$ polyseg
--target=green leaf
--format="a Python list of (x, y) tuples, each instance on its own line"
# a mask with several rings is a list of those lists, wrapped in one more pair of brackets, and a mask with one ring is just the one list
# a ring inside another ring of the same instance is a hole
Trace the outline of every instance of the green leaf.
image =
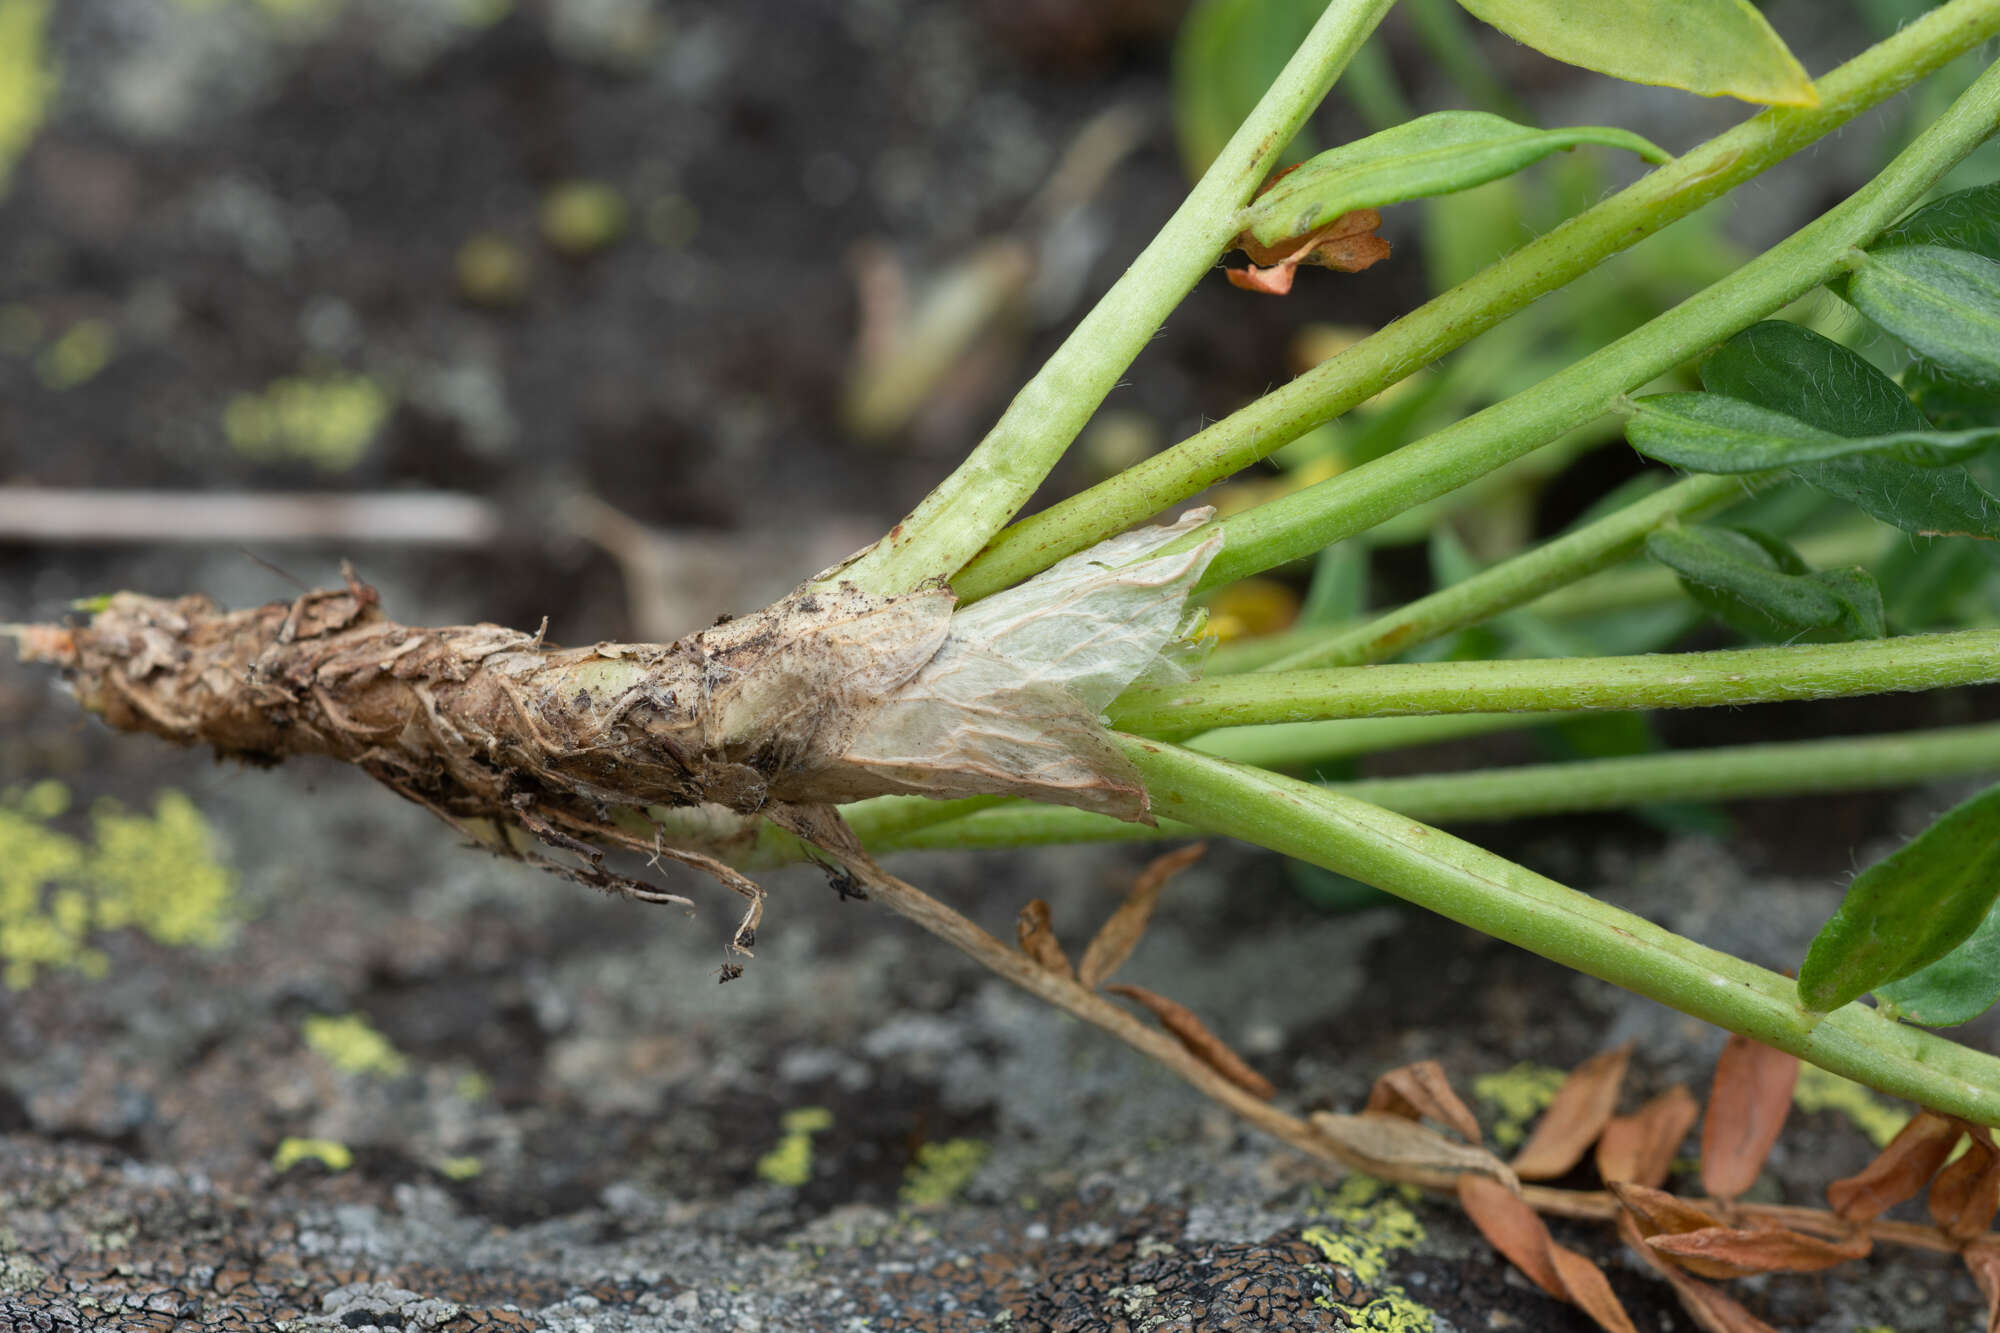
[(1330, 545), (1322, 551), (1316, 561), (1315, 571), (1297, 621), (1300, 627), (1336, 624), (1359, 617), (1366, 609), (1370, 571), (1371, 553), (1365, 542), (1351, 540)]
[(1920, 208), (1882, 234), (1871, 249), (1882, 250), (1893, 246), (1936, 245), (1977, 254), (2000, 262), (2000, 181), (1952, 193)]
[(1656, 164), (1670, 160), (1670, 155), (1639, 136), (1609, 127), (1577, 127), (1544, 131), (1523, 127), (1489, 112), (1455, 111), (1431, 114), (1317, 155), (1280, 179), (1243, 210), (1244, 229), (1265, 246), (1308, 234), (1346, 212), (1463, 190), (1511, 174), (1557, 151), (1588, 143), (1628, 149)]
[(2000, 906), (1990, 911), (1974, 933), (1945, 956), (1903, 979), (1877, 988), (1877, 1001), (1897, 1016), (1925, 1026), (1954, 1026), (1977, 1017), (2000, 1000)]
[(1817, 106), (1818, 97), (1807, 74), (1779, 36), (1747, 0), (1459, 0), (1471, 14), (1552, 58), (1631, 82), (1677, 88), (1707, 96), (1731, 96), (1751, 102), (1779, 105)]
[(1968, 251), (1933, 245), (1900, 245), (1868, 252), (1867, 262), (1848, 279), (1846, 297), (1868, 318), (1953, 375), (2000, 389), (2000, 262)]
[(1867, 436), (1845, 436), (1816, 428), (1793, 417), (1742, 400), (1711, 393), (1671, 393), (1640, 398), (1627, 424), (1627, 439), (1644, 456), (1691, 471), (1728, 474), (1754, 472), (1864, 453), (1884, 454), (1922, 467), (1937, 467), (1953, 461), (1953, 456), (2000, 445), (2000, 426), (1946, 433), (1929, 430), (1907, 430)]
[[(1198, 0), (1179, 29), (1173, 53), (1174, 126), (1189, 179), (1197, 179), (1213, 161), (1303, 41), (1327, 0)], [(1280, 160), (1293, 160), (1314, 151), (1310, 136), (1302, 131)]]
[(1882, 637), (1886, 632), (1882, 599), (1871, 575), (1858, 568), (1814, 572), (1783, 542), (1759, 532), (1713, 527), (1663, 529), (1647, 537), (1646, 554), (1675, 571), (1691, 597), (1719, 619), (1747, 636), (1780, 643), (1799, 640), (1834, 641)]
[(1927, 358), (1919, 356), (1905, 372), (1902, 382), (1905, 391), (1920, 411), (1939, 429), (1954, 430), (1985, 426), (2000, 426), (2000, 389), (1992, 389), (1951, 374)]
[(1855, 877), (1837, 911), (1815, 937), (1799, 970), (1798, 990), (1802, 1003), (1814, 1011), (1827, 1012), (1940, 961), (1976, 933), (2000, 896), (2000, 784), (1955, 807), (1902, 848)]
[[(1701, 377), (1706, 390), (1781, 412), (1812, 427), (1839, 435), (1864, 436), (1923, 430), (1928, 423), (1893, 380), (1852, 351), (1802, 327), (1781, 321), (1762, 321), (1730, 339), (1701, 366)], [(1863, 454), (1795, 467), (1796, 474), (1816, 486), (1903, 530), (1919, 534), (1964, 535), (2000, 540), (2000, 501), (1982, 489), (1962, 467), (1919, 468), (1903, 460)]]

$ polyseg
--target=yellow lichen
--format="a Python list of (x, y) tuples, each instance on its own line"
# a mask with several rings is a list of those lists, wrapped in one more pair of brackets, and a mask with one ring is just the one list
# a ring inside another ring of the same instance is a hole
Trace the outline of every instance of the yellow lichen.
[(462, 1181), (474, 1178), (483, 1171), (483, 1161), (476, 1155), (462, 1155), (444, 1158), (437, 1165), (437, 1170), (448, 1179)]
[(336, 1016), (308, 1016), (303, 1023), (303, 1037), (307, 1046), (342, 1072), (397, 1077), (408, 1070), (409, 1060), (359, 1013)]
[(46, 49), (46, 28), (53, 0), (0, 0), (0, 195), (5, 193), (17, 162), (41, 128), (58, 87), (60, 76)]
[(1803, 1111), (1833, 1110), (1846, 1114), (1879, 1149), (1885, 1147), (1910, 1120), (1910, 1111), (1878, 1095), (1863, 1085), (1812, 1065), (1802, 1063), (1794, 1093), (1794, 1104)]
[(213, 946), (226, 940), (234, 909), (234, 875), (214, 860), (208, 828), (191, 802), (176, 790), (159, 793), (152, 816), (130, 813), (107, 801), (93, 810), (93, 838), (86, 840), (49, 826), (69, 807), (69, 792), (59, 782), (45, 781), (0, 793), (0, 979), (10, 990), (29, 987), (44, 968), (69, 969), (93, 978), (105, 975), (109, 958), (91, 942), (97, 932), (131, 927), (168, 946)]
[(543, 235), (550, 245), (563, 253), (580, 256), (604, 249), (620, 238), (626, 229), (629, 213), (627, 204), (617, 189), (601, 182), (571, 181), (556, 187), (544, 198), (540, 218)]
[(43, 351), (37, 360), (37, 375), (47, 387), (60, 391), (78, 387), (95, 377), (110, 361), (116, 349), (116, 337), (109, 324), (97, 319), (83, 319), (74, 324)]
[(334, 1172), (346, 1170), (353, 1164), (353, 1153), (347, 1146), (335, 1140), (309, 1138), (287, 1137), (280, 1143), (272, 1159), (273, 1168), (281, 1173), (304, 1161), (318, 1161)]
[(1512, 1148), (1524, 1140), (1528, 1123), (1548, 1106), (1568, 1076), (1566, 1071), (1523, 1061), (1505, 1071), (1475, 1078), (1473, 1088), (1476, 1098), (1494, 1107), (1499, 1115), (1490, 1135), (1499, 1148)]
[(394, 407), (389, 394), (371, 378), (357, 375), (331, 374), (281, 378), (258, 393), (237, 395), (228, 405), (223, 416), (224, 431), (232, 447), (258, 460), (300, 460), (326, 471), (345, 471), (360, 461)]
[(777, 1185), (793, 1188), (801, 1187), (810, 1180), (812, 1171), (812, 1135), (831, 1127), (833, 1120), (831, 1111), (823, 1107), (800, 1107), (787, 1112), (781, 1122), (785, 1132), (776, 1146), (759, 1160), (756, 1170), (759, 1177)]
[(1418, 1194), (1408, 1187), (1393, 1188), (1372, 1177), (1351, 1173), (1314, 1211), (1332, 1223), (1309, 1226), (1301, 1235), (1329, 1261), (1350, 1271), (1355, 1279), (1373, 1289), (1372, 1299), (1360, 1306), (1338, 1303), (1334, 1306), (1349, 1317), (1349, 1327), (1391, 1333), (1428, 1333), (1433, 1327), (1433, 1312), (1409, 1296), (1401, 1286), (1380, 1283), (1393, 1252), (1415, 1248), (1428, 1234), (1411, 1205)]
[(460, 1099), (470, 1102), (482, 1101), (492, 1093), (492, 1081), (479, 1070), (467, 1070), (460, 1073), (454, 1081), (454, 1091)]
[(900, 1196), (902, 1203), (913, 1208), (941, 1207), (959, 1196), (970, 1183), (990, 1153), (989, 1145), (974, 1139), (954, 1139), (923, 1144), (919, 1149), (916, 1160), (906, 1170)]

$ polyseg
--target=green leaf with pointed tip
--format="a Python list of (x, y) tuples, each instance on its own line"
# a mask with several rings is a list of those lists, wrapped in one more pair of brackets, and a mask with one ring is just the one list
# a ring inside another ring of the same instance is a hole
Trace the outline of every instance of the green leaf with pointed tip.
[(1459, 0), (1475, 16), (1552, 58), (1631, 82), (1676, 88), (1708, 96), (1732, 96), (1750, 102), (1778, 105), (1816, 106), (1819, 100), (1808, 76), (1778, 35), (1747, 0)]
[(1920, 208), (1882, 234), (1870, 249), (1880, 250), (1894, 246), (1935, 245), (1976, 254), (2000, 262), (2000, 181), (1952, 193)]
[(1908, 844), (1855, 877), (1835, 915), (1820, 929), (1799, 969), (1798, 992), (1803, 1005), (1823, 1013), (1912, 975), (1946, 957), (1977, 932), (2000, 896), (2000, 784), (1953, 808)]
[(1516, 172), (1557, 151), (1589, 143), (1631, 150), (1654, 164), (1672, 160), (1668, 153), (1635, 134), (1607, 127), (1576, 127), (1547, 131), (1531, 129), (1486, 112), (1454, 111), (1431, 114), (1318, 154), (1281, 178), (1243, 210), (1244, 229), (1265, 246), (1306, 235), (1347, 212), (1463, 190)]
[(1670, 393), (1639, 398), (1627, 423), (1627, 437), (1634, 449), (1648, 458), (1692, 471), (1727, 474), (1755, 472), (1865, 453), (1881, 454), (1923, 467), (1940, 467), (1960, 456), (2000, 444), (2000, 426), (1953, 432), (1922, 430), (1863, 436), (1844, 436), (1812, 427), (1794, 417), (1727, 396), (1709, 393)]
[[(1705, 389), (1781, 412), (1812, 427), (1840, 435), (1860, 436), (1924, 430), (1928, 423), (1893, 380), (1851, 350), (1804, 328), (1782, 321), (1762, 321), (1731, 338), (1700, 367)], [(1796, 466), (1795, 473), (1806, 481), (1907, 532), (1937, 535), (1967, 535), (2000, 541), (2000, 501), (1985, 491), (1962, 467), (1920, 468), (1902, 460), (1867, 454)]]
[(1988, 387), (2000, 388), (2000, 262), (1975, 253), (1932, 245), (1899, 245), (1868, 252), (1867, 262), (1848, 279), (1845, 296), (1864, 315), (1951, 374)]
[(1898, 1017), (1926, 1026), (1943, 1027), (1966, 1023), (2000, 1002), (2000, 906), (1988, 912), (1977, 931), (1943, 957), (1907, 977), (1876, 989), (1877, 1000)]
[(1664, 529), (1648, 536), (1646, 554), (1675, 571), (1691, 598), (1745, 636), (1776, 642), (1835, 641), (1882, 637), (1886, 631), (1882, 599), (1871, 575), (1858, 568), (1813, 572), (1784, 542), (1759, 532), (1714, 527)]

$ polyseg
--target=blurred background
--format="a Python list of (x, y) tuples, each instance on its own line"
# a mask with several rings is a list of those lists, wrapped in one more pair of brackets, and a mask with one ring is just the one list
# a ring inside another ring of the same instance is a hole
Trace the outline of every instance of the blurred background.
[[(252, 604), (333, 582), (349, 557), (403, 621), (548, 623), (552, 641), (670, 637), (765, 601), (878, 535), (944, 474), (1167, 214), (1318, 11), (1305, 0), (976, 0), (946, 5), (867, 0), (0, 0), (0, 619), (49, 620), (118, 587)], [(834, 1328), (835, 1315), (982, 1329), (1003, 1308), (1054, 1321), (1097, 1288), (1048, 1278), (1107, 1253), (1030, 1231), (1058, 1203), (1128, 1239), (1212, 1193), (1295, 1214), (1309, 1197), (1267, 1149), (1134, 1060), (1007, 995), (881, 916), (782, 875), (760, 959), (718, 992), (726, 905), (687, 922), (478, 857), (359, 776), (311, 767), (253, 774), (90, 725), (44, 674), (3, 664), (0, 687), (0, 1184), (38, 1204), (11, 1299), (50, 1309), (64, 1280), (177, 1298), (255, 1325), (371, 1280), (559, 1324), (594, 1299), (638, 1327)], [(1659, 1083), (1700, 1067), (1711, 1037), (1431, 919), (1357, 905), (1352, 887), (1226, 848), (1174, 890), (1180, 911), (1134, 960), (1308, 1103), (1352, 1098), (1389, 1061), (1428, 1053), (1484, 1070), (1574, 1062), (1617, 1032), (1646, 1039)], [(1636, 176), (1639, 163), (1587, 149), (1476, 191), (1388, 211), (1394, 258), (1356, 276), (1308, 271), (1285, 299), (1205, 281), (1153, 342), (1049, 484), (1053, 499), (1189, 435)], [(1526, 386), (1702, 287), (1866, 181), (1978, 68), (1968, 60), (1212, 495), (1229, 509), (1323, 478)], [(1920, 826), (1923, 805), (1872, 795), (1524, 823), (1481, 839), (1770, 965), (1791, 962), (1862, 845)], [(1425, 592), (1652, 482), (1608, 426), (1583, 432), (1349, 551), (1219, 594), (1211, 615), (1229, 649), (1299, 621)], [(1290, 154), (1291, 159), (1428, 110), (1473, 106), (1537, 124), (1613, 123), (1681, 151), (1750, 111), (1559, 67), (1435, 0), (1406, 0)], [(1090, 850), (904, 863), (1002, 934), (1021, 900), (1042, 894), (1079, 941), (1144, 853)], [(1438, 645), (1437, 653), (1619, 652), (1728, 643), (1656, 577), (1657, 596), (1527, 616)], [(875, 1276), (818, 1305), (768, 1267), (803, 1244), (868, 1254), (889, 1234), (899, 1259), (1001, 1252), (1043, 1276), (960, 1291)], [(1614, 720), (1375, 760), (1373, 773), (1716, 741), (1702, 720)], [(1981, 695), (1734, 712), (1727, 739), (1846, 733), (1995, 715)], [(1765, 10), (1818, 74), (1929, 7), (1918, 0), (1780, 0)], [(1994, 620), (1991, 562), (1947, 568), (1916, 552), (1890, 598), (1905, 627)], [(1883, 531), (1775, 501), (1758, 519), (1845, 560), (1884, 556)], [(1273, 1213), (1214, 1225), (1248, 1271), (1299, 1284), (1299, 1261), (1251, 1245), (1283, 1229)], [(1556, 1313), (1489, 1272), (1437, 1259), (1464, 1308)], [(1800, 1298), (1830, 1320), (1876, 1300), (1862, 1279)], [(1823, 296), (1791, 315), (1850, 342), (1866, 330)], [(1824, 1110), (1825, 1160), (1866, 1156), (1849, 1114)], [(121, 1244), (85, 1243), (89, 1209), (129, 1220)], [(214, 1276), (240, 1250), (264, 1276), (219, 1293)], [(1722, 910), (1754, 882), (1770, 907), (1753, 922)], [(520, 1285), (475, 1282), (474, 1240)], [(1946, 184), (2000, 175), (1991, 145)], [(244, 1192), (221, 1213), (195, 1177)], [(933, 1204), (928, 1241), (896, 1220)], [(315, 1250), (285, 1219), (324, 1222)], [(143, 1250), (146, 1276), (105, 1273)]]

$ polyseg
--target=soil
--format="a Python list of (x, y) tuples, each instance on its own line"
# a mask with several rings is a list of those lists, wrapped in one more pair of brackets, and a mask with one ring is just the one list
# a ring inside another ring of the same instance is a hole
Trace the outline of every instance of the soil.
[[(676, 538), (663, 549), (689, 624), (753, 607), (895, 521), (1179, 197), (1164, 70), (1177, 4), (643, 3), (483, 4), (475, 0), (70, 0), (52, 10), (48, 52), (61, 81), (0, 205), (0, 482), (70, 487), (470, 491), (502, 505), (507, 536), (485, 548), (0, 546), (5, 620), (57, 619), (72, 600), (122, 587), (247, 605), (334, 583), (351, 555), (400, 620), (513, 624), (581, 644), (635, 632), (624, 571), (559, 520), (560, 497), (590, 492)], [(1343, 1183), (1235, 1123), (1159, 1069), (1019, 994), (869, 904), (838, 901), (815, 874), (780, 872), (755, 960), (718, 987), (733, 906), (703, 887), (698, 917), (607, 898), (474, 852), (355, 772), (315, 764), (255, 771), (95, 727), (44, 674), (0, 664), (0, 837), (33, 784), (59, 780), (73, 800), (36, 834), (104, 851), (103, 802), (150, 814), (169, 791), (190, 796), (213, 848), (148, 870), (163, 899), (221, 867), (229, 890), (190, 938), (157, 923), (91, 934), (101, 975), (54, 965), (0, 996), (0, 1327), (795, 1331), (799, 1330), (1580, 1329), (1587, 1321), (1529, 1289), (1446, 1204)], [(1386, 905), (1338, 916), (1309, 906), (1275, 857), (1223, 846), (1177, 883), (1127, 974), (1201, 1013), (1298, 1107), (1352, 1109), (1385, 1067), (1436, 1057), (1468, 1093), (1476, 1079), (1639, 1042), (1629, 1098), (1684, 1080), (1702, 1093), (1720, 1033), (1437, 919)], [(1635, 820), (1538, 821), (1476, 835), (1537, 869), (1766, 966), (1793, 966), (1853, 862), (1866, 862), (1952, 797), (1934, 792), (1740, 808), (1729, 840), (1671, 838)], [(1084, 122), (1114, 102), (1136, 107), (1144, 132), (1086, 209), (1058, 281), (905, 432), (862, 444), (839, 425), (858, 321), (854, 247), (886, 244), (918, 283), (1008, 232)], [(1163, 439), (1177, 439), (1283, 376), (1290, 333), (1307, 320), (1379, 324), (1424, 296), (1422, 264), (1394, 261), (1353, 277), (1308, 273), (1284, 303), (1203, 283), (1112, 402)], [(1825, 1275), (1738, 1283), (1744, 1302), (1781, 1329), (1968, 1329), (1984, 1311), (1970, 1280), (1946, 1259), (1888, 1252)], [(1004, 936), (1023, 901), (1044, 896), (1074, 949), (1145, 859), (1137, 848), (1085, 848), (1045, 854), (906, 858), (896, 868)], [(1796, 1114), (1758, 1191), (1801, 1204), (1865, 1160), (1889, 1108), (1847, 1090)], [(1766, 190), (1746, 238), (1779, 232), (1872, 159), (1872, 120)], [(1645, 91), (1609, 118), (1678, 147), (1736, 118), (1733, 108)], [(597, 244), (545, 238), (541, 212), (572, 181), (611, 185), (628, 212)], [(1596, 1231), (1558, 1228), (1603, 1263), (1643, 1329), (1690, 1327), (1663, 1289)], [(1584, 120), (1601, 89), (1494, 42), (1502, 73), (1546, 94), (1550, 120)], [(1801, 708), (1737, 716), (1729, 736), (1868, 729)], [(464, 245), (486, 235), (520, 262), (515, 288), (462, 279)], [(308, 425), (285, 426), (283, 384), (313, 386)], [(1397, 28), (1397, 66), (1423, 92), (1423, 53)], [(348, 465), (338, 421), (378, 412)], [(1990, 712), (1990, 698), (1951, 695), (1935, 721)], [(1474, 1102), (1491, 1130), (1509, 1116), (1499, 1095)], [(1091, 478), (1086, 458), (1051, 482), (1065, 490)]]

